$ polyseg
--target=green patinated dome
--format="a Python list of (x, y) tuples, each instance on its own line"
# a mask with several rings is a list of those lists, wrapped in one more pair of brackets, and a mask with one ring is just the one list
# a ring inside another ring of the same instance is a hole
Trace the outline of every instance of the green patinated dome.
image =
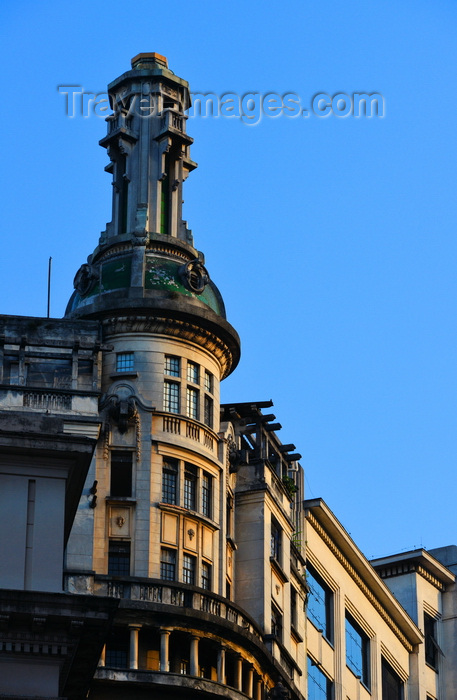
[[(193, 291), (186, 282), (183, 272), (185, 265), (179, 260), (146, 254), (144, 264), (144, 292), (142, 296), (142, 304), (146, 307), (154, 304), (154, 299), (165, 298), (177, 300), (181, 297), (191, 299), (200, 304), (204, 304), (216, 314), (224, 319), (226, 318), (224, 302), (218, 289), (212, 281), (208, 281), (201, 292)], [(91, 308), (95, 306), (100, 310), (111, 297), (119, 299), (119, 306), (122, 306), (121, 297), (133, 299), (136, 295), (131, 293), (136, 289), (132, 283), (133, 253), (113, 257), (101, 263), (98, 269), (88, 270), (87, 278), (92, 274), (92, 280), (86, 279), (86, 284), (81, 286), (73, 293), (66, 310), (66, 315), (82, 315)]]

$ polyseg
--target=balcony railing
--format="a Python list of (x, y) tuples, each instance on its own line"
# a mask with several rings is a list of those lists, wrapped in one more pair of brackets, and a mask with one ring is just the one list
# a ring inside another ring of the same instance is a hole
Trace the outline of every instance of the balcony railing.
[[(102, 575), (84, 575), (69, 571), (66, 575), (66, 591), (94, 593), (98, 595), (154, 603), (160, 605), (170, 605), (199, 611), (228, 621), (242, 628), (243, 632), (249, 632), (261, 641), (262, 636), (254, 621), (236, 605), (213, 593), (189, 585), (152, 579), (140, 580), (131, 578), (120, 580), (114, 580), (110, 577)], [(85, 579), (83, 587), (81, 579)]]
[[(212, 431), (196, 421), (183, 417), (167, 414), (158, 414), (161, 418), (162, 423), (161, 427), (163, 432), (184, 437), (192, 440), (200, 444), (209, 451), (215, 452), (217, 437)], [(160, 426), (160, 421), (157, 426)]]

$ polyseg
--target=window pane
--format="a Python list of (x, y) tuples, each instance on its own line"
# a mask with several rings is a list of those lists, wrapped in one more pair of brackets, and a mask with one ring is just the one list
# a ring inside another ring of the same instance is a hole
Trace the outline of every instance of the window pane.
[(180, 358), (172, 356), (165, 356), (165, 363), (164, 372), (166, 375), (178, 377), (180, 376)]
[(348, 613), (346, 613), (346, 664), (356, 675), (360, 677), (365, 686), (369, 687), (368, 663), (369, 647), (368, 637)]
[(424, 625), (425, 647), (425, 657), (426, 663), (435, 668), (437, 667), (437, 653), (436, 630), (436, 622), (433, 617), (424, 612)]
[(116, 357), (116, 372), (121, 372), (132, 371), (134, 368), (134, 352), (126, 352), (124, 353), (118, 353)]
[(199, 383), (199, 365), (196, 365), (198, 364), (192, 362), (188, 362), (187, 367), (187, 381), (197, 384)]
[(195, 468), (190, 465), (186, 464), (186, 468), (184, 476), (184, 508), (192, 510), (196, 510), (196, 472)]
[(108, 575), (116, 576), (129, 575), (130, 573), (130, 542), (120, 541), (109, 541), (108, 566)]
[(175, 413), (179, 413), (179, 384), (174, 382), (164, 381), (164, 411)]
[(307, 580), (310, 590), (307, 606), (307, 617), (314, 623), (317, 628), (322, 630), (324, 637), (330, 641), (333, 639), (332, 624), (332, 594), (330, 589), (309, 564), (307, 567)]
[(210, 392), (208, 393), (213, 393), (213, 376), (210, 372), (206, 371), (205, 370), (204, 386), (206, 391)]
[(270, 554), (279, 564), (281, 557), (281, 530), (279, 526), (276, 522), (272, 520), (271, 525), (271, 550)]
[(307, 665), (308, 671), (308, 700), (331, 700), (332, 694), (332, 683), (327, 677), (312, 661), (309, 656)]
[(161, 549), (161, 578), (167, 580), (175, 581), (176, 565), (176, 551), (167, 549)]
[(130, 497), (132, 494), (132, 453), (124, 451), (112, 451), (111, 456), (110, 491), (110, 495), (116, 497)]
[(107, 667), (128, 669), (129, 634), (128, 630), (114, 629), (108, 636), (106, 644), (106, 649), (105, 664)]
[(204, 421), (206, 425), (211, 428), (213, 427), (213, 399), (205, 394), (204, 401)]
[(382, 700), (403, 700), (403, 683), (399, 676), (383, 658), (382, 661)]
[(211, 590), (211, 566), (205, 562), (202, 562), (201, 581), (201, 587), (206, 590)]
[(177, 504), (177, 480), (178, 468), (177, 461), (173, 460), (164, 460), (162, 475), (162, 500), (164, 503)]
[(282, 641), (282, 634), (283, 626), (282, 615), (279, 611), (274, 604), (272, 604), (271, 615), (271, 633), (281, 641)]
[(189, 555), (185, 554), (183, 556), (183, 582), (188, 584), (195, 585), (195, 558)]
[(211, 517), (212, 502), (212, 478), (208, 473), (203, 472), (202, 477), (202, 500), (201, 509), (203, 514), (208, 517)]
[(187, 390), (187, 416), (193, 419), (198, 420), (198, 400), (199, 394), (198, 390), (188, 387)]

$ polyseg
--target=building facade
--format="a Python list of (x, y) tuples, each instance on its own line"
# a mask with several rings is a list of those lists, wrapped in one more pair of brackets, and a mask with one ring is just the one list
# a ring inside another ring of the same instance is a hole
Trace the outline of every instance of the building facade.
[[(0, 697), (186, 700), (223, 697), (233, 700), (453, 700), (455, 684), (454, 574), (450, 563), (423, 551), (412, 559), (431, 576), (421, 576), (398, 560), (368, 562), (322, 499), (305, 500), (303, 470), (294, 444), (282, 444), (271, 401), (221, 404), (220, 385), (240, 361), (240, 340), (226, 318), (224, 302), (182, 217), (182, 185), (193, 168), (185, 113), (190, 104), (189, 84), (169, 70), (166, 58), (153, 53), (136, 55), (129, 70), (108, 86), (113, 113), (107, 120), (108, 134), (100, 143), (107, 151), (113, 187), (112, 220), (74, 279), (75, 289), (63, 320), (3, 317), (0, 350), (0, 506), (13, 525), (14, 537), (0, 535)], [(48, 622), (36, 628), (34, 607), (23, 610), (39, 592), (55, 610), (41, 615)], [(70, 628), (80, 630), (79, 637), (65, 638)], [(442, 633), (432, 626), (447, 621)]]

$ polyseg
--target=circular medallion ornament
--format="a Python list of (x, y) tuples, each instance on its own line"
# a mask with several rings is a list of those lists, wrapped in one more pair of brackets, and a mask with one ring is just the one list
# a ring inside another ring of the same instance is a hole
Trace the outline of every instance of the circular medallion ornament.
[(98, 276), (97, 272), (91, 265), (87, 264), (83, 264), (78, 271), (75, 276), (73, 284), (76, 291), (82, 296), (86, 294), (90, 291), (94, 284)]
[(201, 294), (210, 280), (209, 274), (205, 267), (199, 260), (194, 260), (188, 262), (180, 268), (180, 274), (186, 286), (192, 291), (198, 294)]

